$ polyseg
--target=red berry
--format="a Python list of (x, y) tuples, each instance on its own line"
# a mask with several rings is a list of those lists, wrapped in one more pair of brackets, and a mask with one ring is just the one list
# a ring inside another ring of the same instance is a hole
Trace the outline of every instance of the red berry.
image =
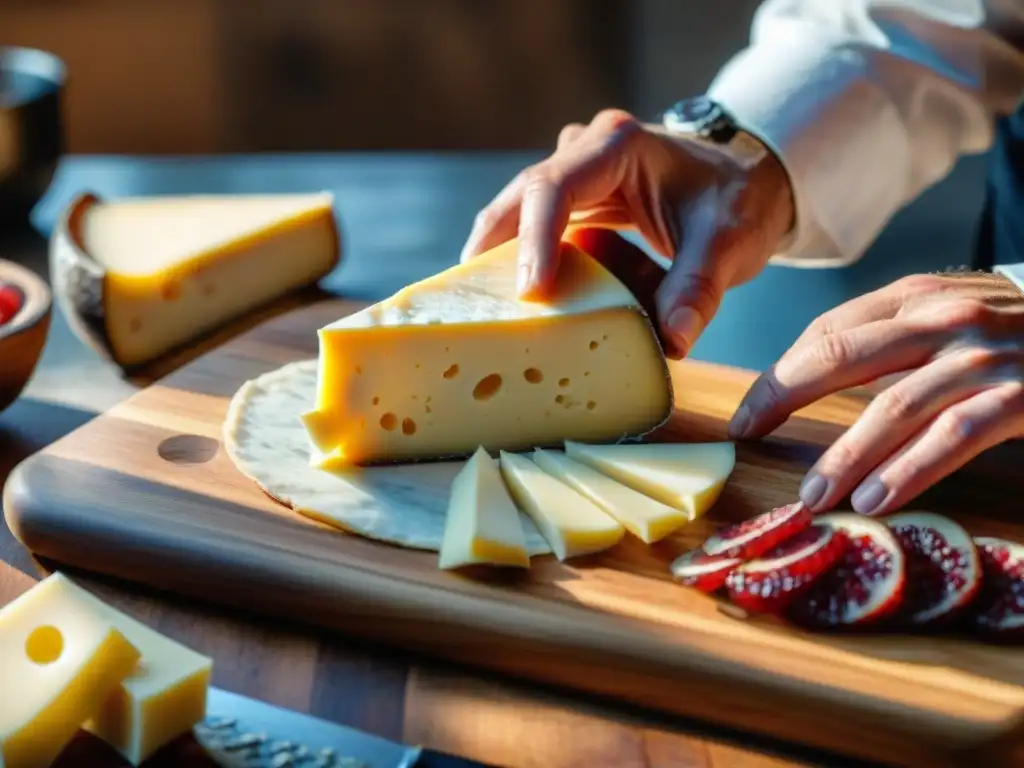
[(0, 283), (0, 325), (6, 324), (17, 314), (21, 307), (24, 299), (22, 291), (17, 287), (9, 283)]

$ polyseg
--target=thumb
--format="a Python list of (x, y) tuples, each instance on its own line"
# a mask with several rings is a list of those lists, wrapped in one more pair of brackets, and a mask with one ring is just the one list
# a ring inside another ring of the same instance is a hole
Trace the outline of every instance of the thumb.
[(703, 193), (692, 205), (682, 225), (682, 240), (678, 253), (654, 297), (662, 336), (666, 344), (666, 355), (673, 359), (680, 359), (686, 356), (717, 312), (724, 294), (726, 282), (721, 261), (716, 258), (715, 240), (728, 210), (714, 188)]

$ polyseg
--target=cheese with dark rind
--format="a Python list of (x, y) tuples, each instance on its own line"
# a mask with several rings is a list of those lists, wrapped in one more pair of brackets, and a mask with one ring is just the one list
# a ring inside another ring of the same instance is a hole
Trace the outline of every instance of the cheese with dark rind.
[(563, 243), (556, 287), (544, 301), (521, 301), (516, 286), (517, 241), (513, 240), (473, 259), (407, 287), (386, 300), (320, 329), (318, 397), (302, 418), (313, 445), (312, 464), (330, 471), (353, 465), (461, 457), (478, 449), (516, 451), (561, 444), (564, 438), (600, 443), (641, 436), (664, 424), (673, 409), (672, 389), (665, 357), (649, 317), (633, 294), (600, 262), (570, 243)]
[(104, 201), (90, 192), (78, 196), (66, 209), (50, 239), (50, 270), (54, 294), (75, 334), (125, 370), (146, 364), (244, 314), (293, 290), (315, 283), (340, 263), (340, 235), (330, 194), (155, 197)]

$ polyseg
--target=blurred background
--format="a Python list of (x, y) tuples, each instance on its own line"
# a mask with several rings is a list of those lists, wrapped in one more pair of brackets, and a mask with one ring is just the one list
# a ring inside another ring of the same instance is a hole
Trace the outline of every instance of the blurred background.
[[(587, 120), (605, 106), (620, 106), (651, 118), (676, 99), (703, 90), (727, 58), (746, 44), (755, 0), (394, 0), (0, 0), (0, 44), (40, 47), (61, 56), (70, 71), (64, 106), (68, 153), (192, 156), (250, 153), (407, 152), (425, 153), (470, 151), (483, 162), (503, 151), (523, 152), (503, 161), (511, 172), (550, 151), (562, 124)], [(901, 214), (859, 265), (843, 270), (813, 271), (773, 268), (751, 284), (732, 292), (694, 356), (762, 368), (820, 311), (908, 272), (935, 270), (969, 260), (974, 223), (982, 201), (984, 158), (969, 158), (950, 177)], [(498, 187), (474, 190), (465, 202), (466, 232), (473, 212), (486, 203)], [(455, 260), (459, 243), (444, 243)]]

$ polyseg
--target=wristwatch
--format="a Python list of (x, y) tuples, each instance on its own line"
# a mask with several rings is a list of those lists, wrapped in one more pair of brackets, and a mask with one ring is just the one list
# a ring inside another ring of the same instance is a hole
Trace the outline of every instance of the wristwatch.
[(697, 96), (678, 101), (666, 110), (661, 117), (662, 125), (671, 132), (683, 134), (701, 141), (726, 148), (747, 163), (755, 163), (764, 158), (768, 151), (764, 144), (749, 133), (745, 132), (725, 107), (707, 96)]

